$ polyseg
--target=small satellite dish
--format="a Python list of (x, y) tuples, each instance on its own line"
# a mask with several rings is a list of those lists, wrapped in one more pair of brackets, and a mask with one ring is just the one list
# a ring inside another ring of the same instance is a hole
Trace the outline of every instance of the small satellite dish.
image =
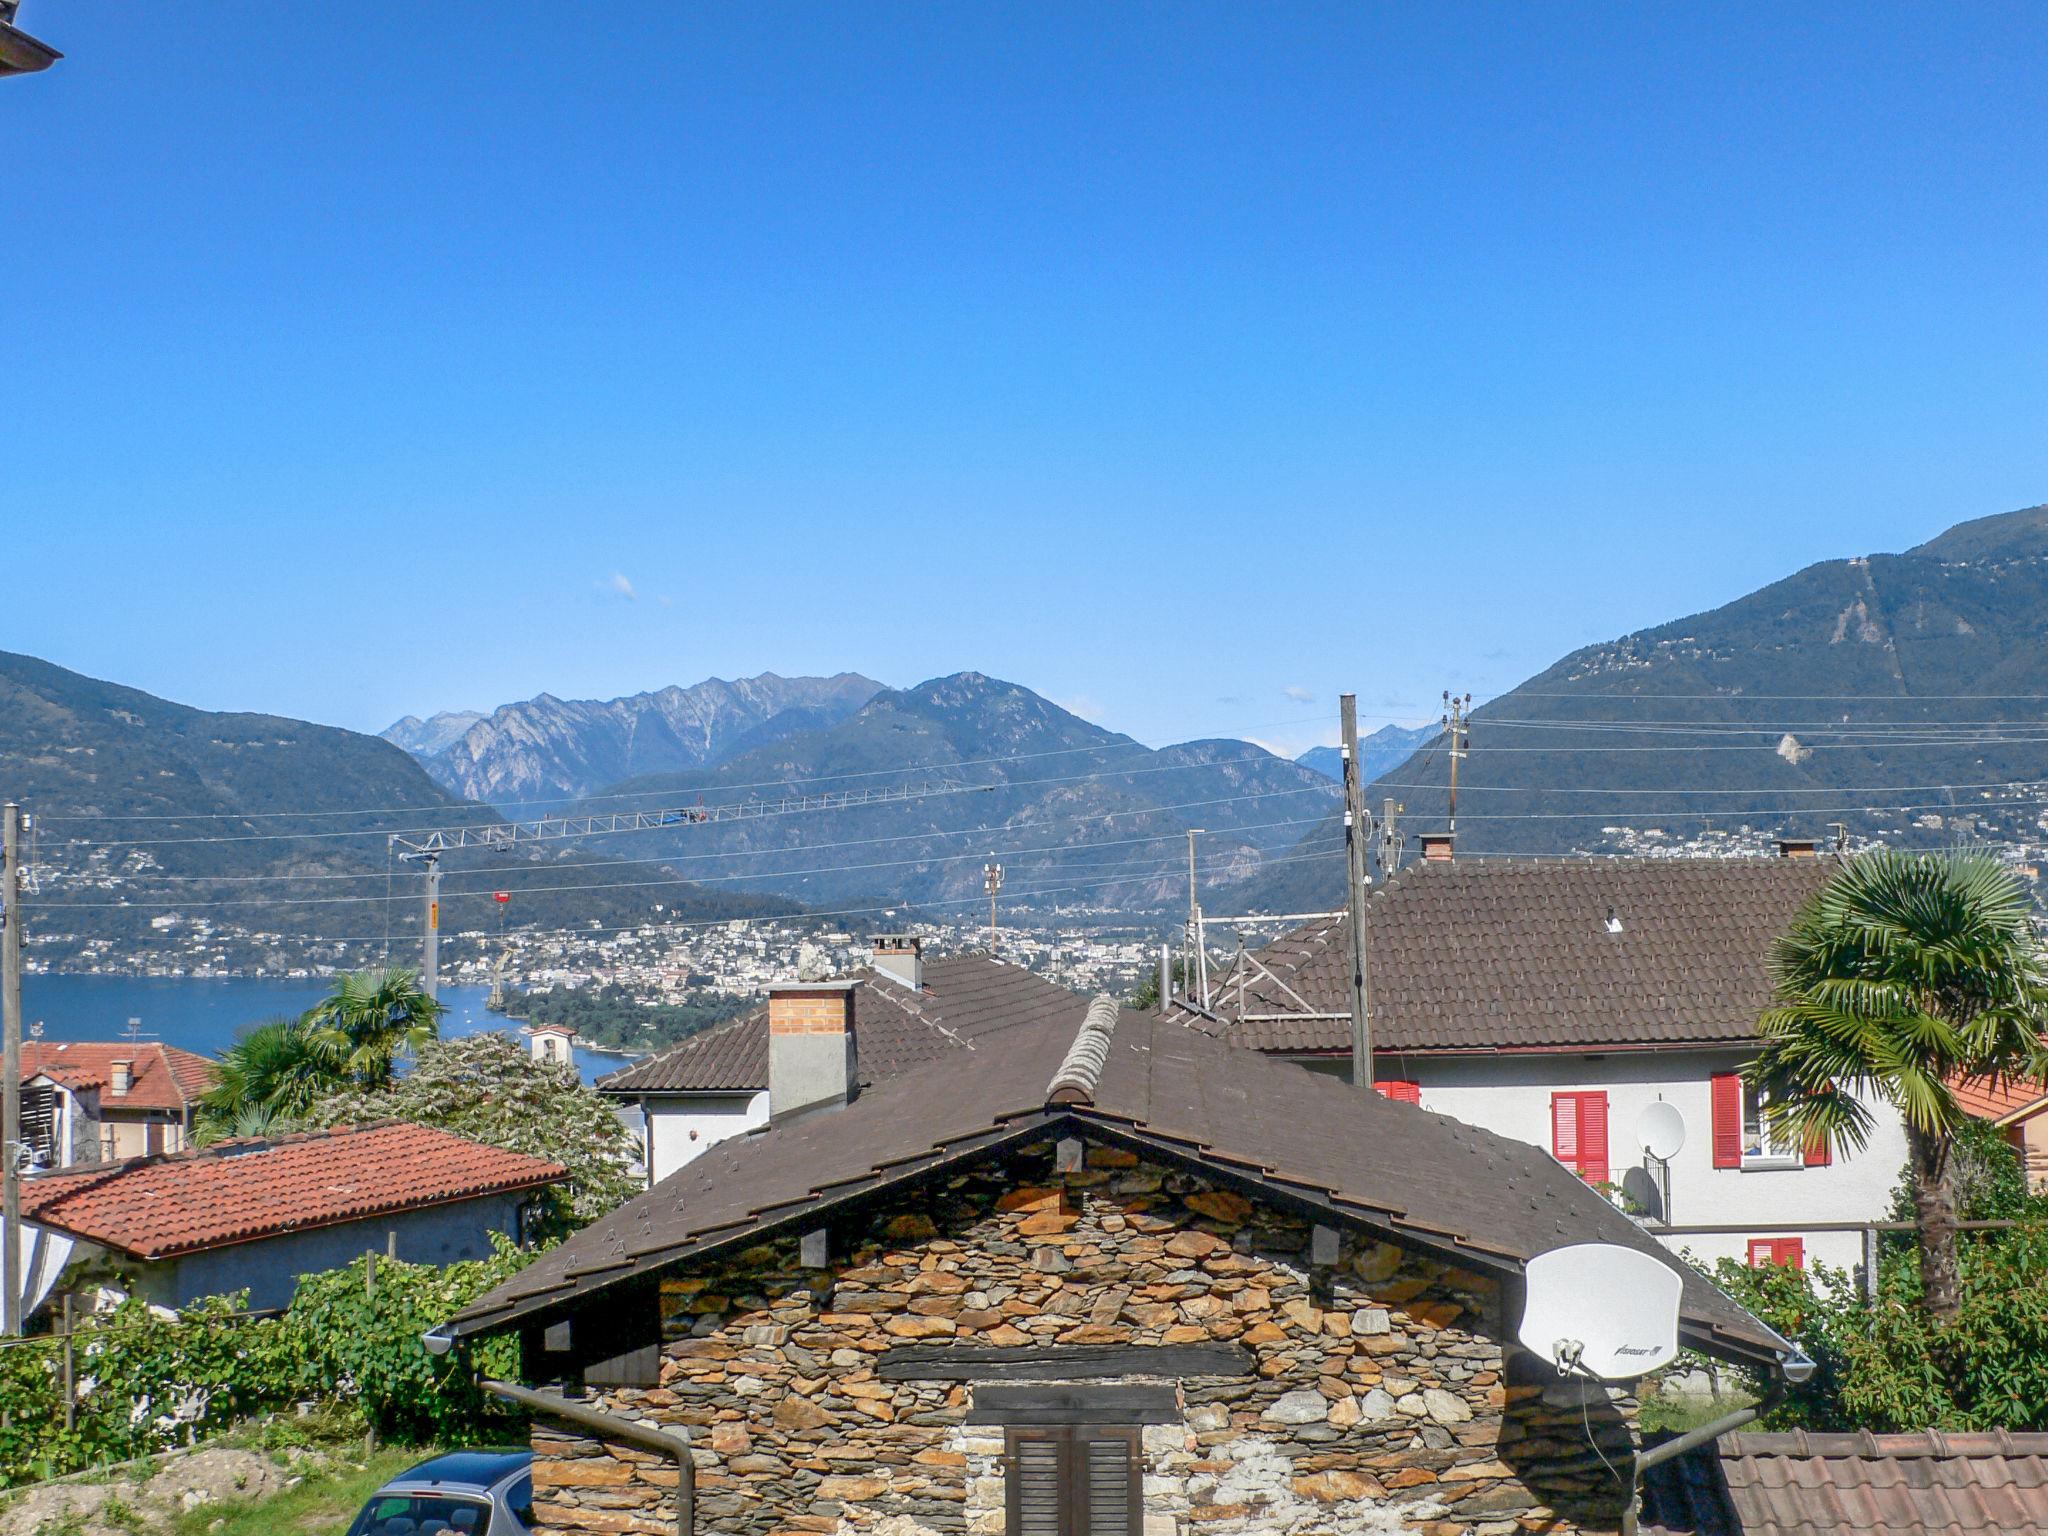
[(1678, 1354), (1677, 1331), (1682, 1282), (1679, 1272), (1649, 1252), (1615, 1245), (1579, 1244), (1548, 1251), (1530, 1260), (1526, 1268), (1525, 1301), (1518, 1337), (1523, 1345), (1561, 1371), (1610, 1381), (1638, 1378), (1671, 1362)]
[(1670, 1161), (1682, 1148), (1685, 1141), (1685, 1123), (1682, 1115), (1675, 1105), (1663, 1100), (1657, 1100), (1644, 1107), (1636, 1121), (1636, 1139), (1649, 1156), (1659, 1161)]

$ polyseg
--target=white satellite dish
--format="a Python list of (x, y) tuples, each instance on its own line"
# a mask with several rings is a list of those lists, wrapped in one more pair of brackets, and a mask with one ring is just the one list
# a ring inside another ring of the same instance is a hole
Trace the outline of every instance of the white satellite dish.
[(1612, 1381), (1638, 1378), (1671, 1362), (1678, 1354), (1678, 1324), (1682, 1279), (1674, 1268), (1644, 1250), (1605, 1244), (1580, 1244), (1547, 1251), (1526, 1265), (1525, 1305), (1517, 1337), (1523, 1345), (1561, 1371)]
[(1685, 1124), (1682, 1114), (1674, 1104), (1658, 1099), (1643, 1108), (1636, 1121), (1636, 1139), (1649, 1157), (1666, 1163), (1681, 1150), (1685, 1141)]

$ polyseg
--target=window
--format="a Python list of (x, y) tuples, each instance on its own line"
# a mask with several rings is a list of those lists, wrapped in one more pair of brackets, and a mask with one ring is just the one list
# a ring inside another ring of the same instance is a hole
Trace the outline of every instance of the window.
[(1758, 1089), (1744, 1081), (1738, 1073), (1714, 1075), (1711, 1085), (1713, 1167), (1720, 1168), (1775, 1169), (1826, 1166), (1832, 1159), (1826, 1146), (1803, 1149), (1768, 1122), (1767, 1102)]
[(1014, 1427), (1007, 1430), (1007, 1536), (1137, 1536), (1143, 1527), (1140, 1507), (1139, 1430), (1128, 1426), (1065, 1425), (1039, 1428)]
[(1380, 1080), (1375, 1083), (1375, 1087), (1379, 1094), (1391, 1100), (1420, 1105), (1420, 1084), (1414, 1081), (1394, 1080)]
[(1591, 1183), (1608, 1183), (1608, 1107), (1605, 1091), (1556, 1092), (1552, 1095), (1553, 1153), (1557, 1160)]
[(445, 1532), (452, 1536), (486, 1536), (490, 1525), (490, 1507), (473, 1499), (436, 1494), (388, 1493), (374, 1496), (349, 1528), (349, 1536), (419, 1536), (425, 1532)]
[(1796, 1237), (1750, 1239), (1748, 1246), (1748, 1265), (1753, 1268), (1771, 1265), (1787, 1265), (1795, 1269), (1803, 1268), (1803, 1240)]

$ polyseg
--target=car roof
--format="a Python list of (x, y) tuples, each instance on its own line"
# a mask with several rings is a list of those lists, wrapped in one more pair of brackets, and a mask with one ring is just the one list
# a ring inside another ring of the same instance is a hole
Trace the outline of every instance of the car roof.
[(530, 1449), (505, 1447), (456, 1451), (432, 1458), (413, 1467), (392, 1480), (391, 1486), (458, 1485), (477, 1490), (486, 1490), (531, 1464)]

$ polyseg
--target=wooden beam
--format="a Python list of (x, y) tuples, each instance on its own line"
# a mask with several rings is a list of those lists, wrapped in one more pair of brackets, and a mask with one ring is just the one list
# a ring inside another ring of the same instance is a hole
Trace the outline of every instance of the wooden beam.
[(1236, 1344), (1166, 1346), (1128, 1345), (1059, 1345), (1010, 1347), (931, 1345), (904, 1345), (885, 1350), (877, 1360), (877, 1374), (882, 1380), (1025, 1381), (1060, 1381), (1132, 1376), (1178, 1379), (1190, 1377), (1250, 1377), (1257, 1364), (1251, 1352)]
[(1167, 1385), (1122, 1383), (1090, 1386), (1060, 1385), (980, 1385), (975, 1388), (966, 1423), (982, 1425), (1139, 1425), (1151, 1423), (1179, 1423), (1182, 1413), (1175, 1388)]

